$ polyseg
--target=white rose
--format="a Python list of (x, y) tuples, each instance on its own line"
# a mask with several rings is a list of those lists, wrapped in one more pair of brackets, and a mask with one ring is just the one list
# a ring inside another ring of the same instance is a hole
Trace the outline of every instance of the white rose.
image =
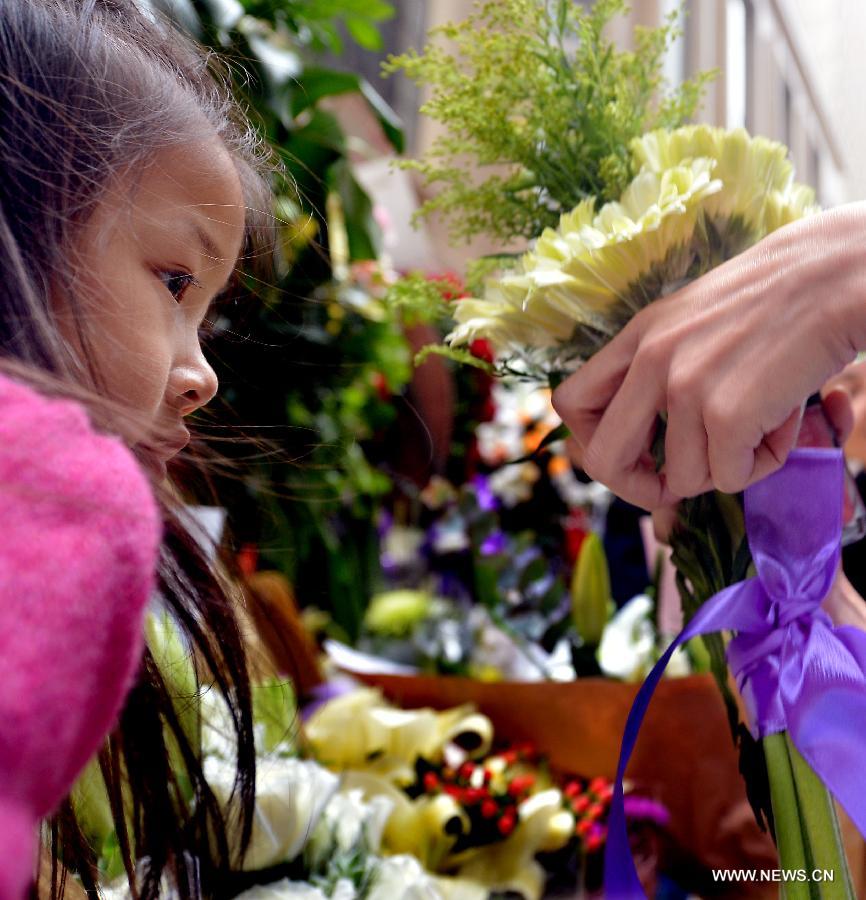
[(430, 875), (426, 872), (415, 857), (408, 855), (398, 855), (381, 859), (376, 866), (373, 884), (366, 900), (441, 900), (441, 895)]
[(284, 879), (284, 880), (265, 885), (258, 885), (237, 896), (236, 900), (328, 900), (325, 894), (318, 888), (306, 882), (294, 882)]
[[(324, 809), (339, 788), (339, 778), (313, 761), (277, 757), (259, 759), (257, 765), (254, 821), (249, 848), (242, 865), (246, 870), (258, 869), (292, 860), (302, 851), (321, 817)], [(233, 764), (212, 757), (205, 760), (204, 771), (206, 780), (222, 805), (227, 805), (234, 784), (235, 768)]]
[(655, 629), (651, 619), (653, 604), (648, 596), (638, 595), (626, 603), (605, 626), (598, 649), (597, 657), (600, 668), (607, 676), (628, 681), (641, 679), (651, 667), (654, 659), (655, 641)]

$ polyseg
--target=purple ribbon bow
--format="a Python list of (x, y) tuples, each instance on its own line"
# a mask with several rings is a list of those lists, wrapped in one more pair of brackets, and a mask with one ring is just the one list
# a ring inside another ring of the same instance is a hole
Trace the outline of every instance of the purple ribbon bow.
[(834, 627), (820, 605), (829, 593), (838, 569), (841, 535), (843, 459), (840, 449), (795, 448), (782, 468), (745, 492), (745, 524), (758, 576), (721, 591), (704, 604), (655, 665), (638, 692), (626, 723), (611, 808), (605, 859), (605, 897), (609, 900), (645, 898), (632, 860), (623, 805), (623, 777), (652, 694), (675, 648), (695, 636), (725, 630), (737, 632), (727, 648), (728, 661), (747, 707), (755, 737), (787, 730), (795, 746), (851, 817), (862, 834), (866, 835), (866, 793), (861, 772), (866, 730), (866, 633), (852, 627)]

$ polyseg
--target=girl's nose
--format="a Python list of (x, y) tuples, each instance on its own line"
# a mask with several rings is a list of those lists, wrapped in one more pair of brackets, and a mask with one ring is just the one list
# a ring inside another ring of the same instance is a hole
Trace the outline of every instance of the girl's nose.
[(211, 401), (218, 391), (218, 379), (213, 369), (201, 354), (195, 364), (184, 368), (176, 382), (179, 399), (178, 408), (183, 416), (191, 414)]

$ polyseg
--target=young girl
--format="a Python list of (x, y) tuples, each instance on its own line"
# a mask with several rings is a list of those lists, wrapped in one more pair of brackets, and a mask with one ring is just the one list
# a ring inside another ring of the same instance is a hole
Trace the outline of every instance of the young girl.
[[(85, 407), (96, 430), (120, 436), (148, 473), (161, 508), (163, 532), (156, 587), (232, 712), (237, 743), (237, 796), (242, 846), (249, 837), (254, 786), (254, 753), (249, 683), (240, 633), (229, 602), (195, 542), (185, 530), (163, 484), (167, 464), (190, 440), (184, 420), (215, 396), (217, 381), (200, 348), (210, 306), (230, 282), (238, 257), (262, 239), (256, 213), (268, 205), (259, 140), (232, 101), (225, 77), (205, 55), (167, 26), (142, 14), (131, 0), (3, 0), (0, 12), (0, 259), (4, 287), (0, 309), (0, 387), (27, 384), (42, 394), (72, 398)], [(165, 875), (180, 896), (219, 896), (228, 870), (245, 848), (230, 845), (223, 814), (202, 775), (198, 750), (181, 727), (173, 701), (147, 650), (116, 727), (98, 756), (111, 801), (119, 845), (131, 883), (143, 898), (156, 897)], [(95, 892), (97, 861), (66, 800), (48, 828), (53, 851)], [(168, 763), (169, 747), (186, 768), (184, 791)], [(71, 633), (66, 653), (79, 654), (81, 634)], [(52, 897), (64, 891), (56, 866), (51, 877)]]

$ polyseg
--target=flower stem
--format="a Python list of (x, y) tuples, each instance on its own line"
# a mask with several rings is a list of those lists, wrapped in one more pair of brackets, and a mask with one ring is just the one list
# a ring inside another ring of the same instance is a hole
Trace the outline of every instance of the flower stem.
[(783, 733), (798, 800), (800, 821), (810, 853), (810, 875), (827, 872), (832, 874), (828, 879), (811, 882), (816, 896), (824, 900), (854, 900), (855, 895), (846, 858), (834, 802), (829, 792), (794, 745), (788, 734)]
[[(806, 870), (808, 866), (805, 837), (801, 829), (801, 814), (791, 761), (788, 751), (785, 733), (766, 735), (763, 744), (769, 778), (776, 840), (779, 856), (779, 867), (784, 870)], [(787, 900), (812, 900), (814, 895), (808, 882), (784, 882), (781, 895)]]

